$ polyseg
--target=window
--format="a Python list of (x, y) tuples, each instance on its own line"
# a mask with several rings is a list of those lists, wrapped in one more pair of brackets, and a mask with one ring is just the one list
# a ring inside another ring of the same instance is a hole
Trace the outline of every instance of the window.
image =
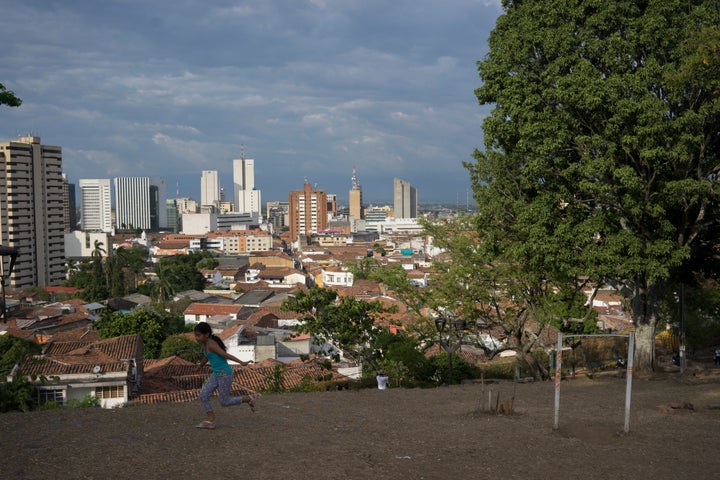
[(64, 390), (60, 389), (38, 389), (38, 401), (39, 405), (43, 405), (50, 402), (53, 402), (59, 405), (64, 405)]
[(96, 387), (95, 396), (100, 399), (117, 398), (124, 398), (125, 385), (118, 385), (116, 386), (112, 386)]

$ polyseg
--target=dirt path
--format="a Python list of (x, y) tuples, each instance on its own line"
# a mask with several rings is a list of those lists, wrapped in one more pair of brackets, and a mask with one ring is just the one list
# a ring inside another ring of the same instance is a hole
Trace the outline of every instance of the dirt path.
[[(253, 478), (274, 479), (306, 478), (321, 479), (446, 479), (451, 478), (538, 479), (555, 478), (610, 479), (708, 479), (720, 476), (720, 383), (686, 384), (674, 378), (634, 381), (630, 433), (622, 434), (625, 381), (608, 377), (562, 382), (560, 428), (553, 432), (554, 385), (550, 383), (519, 384), (515, 390), (514, 415), (498, 416), (477, 412), (482, 400), (491, 390), (504, 401), (513, 397), (513, 384), (466, 385), (424, 390), (393, 389), (269, 395), (261, 397), (257, 414), (243, 406), (217, 410), (219, 427), (215, 430), (199, 430), (193, 427), (203, 417), (199, 403), (128, 407), (120, 410), (76, 409), (0, 415), (1, 479), (169, 479)], [(695, 410), (679, 409), (664, 413), (656, 407), (692, 402)]]

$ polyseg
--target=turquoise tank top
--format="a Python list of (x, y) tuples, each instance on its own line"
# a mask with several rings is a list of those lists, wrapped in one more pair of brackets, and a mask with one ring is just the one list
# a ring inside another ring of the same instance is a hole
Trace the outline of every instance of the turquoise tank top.
[(205, 351), (205, 355), (209, 362), (213, 371), (213, 375), (220, 376), (228, 375), (232, 373), (232, 369), (226, 359), (218, 354), (214, 352), (209, 351)]

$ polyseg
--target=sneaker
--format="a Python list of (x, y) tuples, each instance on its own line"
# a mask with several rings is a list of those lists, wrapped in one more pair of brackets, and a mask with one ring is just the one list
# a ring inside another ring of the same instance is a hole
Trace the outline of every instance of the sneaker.
[(248, 404), (250, 408), (253, 413), (255, 412), (256, 404), (258, 396), (257, 394), (248, 394), (249, 400)]
[(217, 428), (215, 423), (208, 420), (206, 420), (196, 425), (196, 428), (205, 429), (213, 429)]

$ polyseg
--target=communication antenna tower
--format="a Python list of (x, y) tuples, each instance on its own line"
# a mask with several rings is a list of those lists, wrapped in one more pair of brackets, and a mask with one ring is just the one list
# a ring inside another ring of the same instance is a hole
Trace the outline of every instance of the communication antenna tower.
[(353, 165), (352, 176), (352, 189), (354, 190), (358, 190), (362, 187), (360, 187), (360, 183), (356, 173), (356, 169), (355, 165)]

